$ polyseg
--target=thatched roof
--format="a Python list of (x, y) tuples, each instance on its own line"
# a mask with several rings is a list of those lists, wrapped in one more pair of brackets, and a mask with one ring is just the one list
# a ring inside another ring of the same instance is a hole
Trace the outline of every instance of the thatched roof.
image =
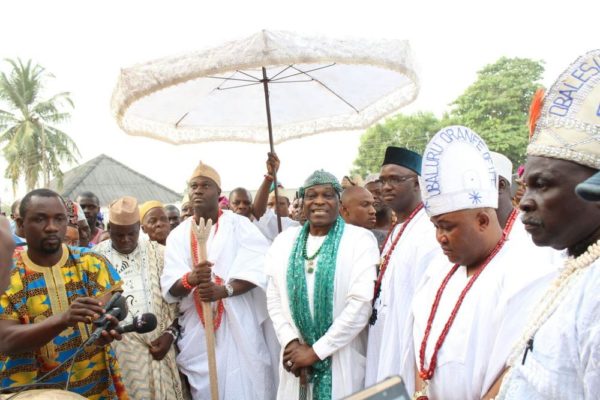
[(106, 155), (103, 154), (69, 171), (64, 174), (62, 190), (58, 190), (58, 183), (56, 179), (50, 182), (50, 188), (59, 192), (63, 197), (75, 200), (76, 196), (83, 191), (90, 191), (98, 196), (102, 207), (108, 206), (113, 200), (126, 195), (135, 197), (140, 203), (150, 200), (157, 200), (166, 204), (181, 201), (182, 195), (154, 181)]

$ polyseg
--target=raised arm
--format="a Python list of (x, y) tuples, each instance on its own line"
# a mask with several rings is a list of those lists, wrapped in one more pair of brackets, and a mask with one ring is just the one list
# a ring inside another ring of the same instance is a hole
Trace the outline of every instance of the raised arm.
[(268, 158), (266, 164), (267, 172), (255, 196), (253, 204), (253, 215), (258, 220), (266, 213), (270, 187), (274, 180), (274, 177), (278, 171), (280, 163), (279, 159), (275, 153), (268, 153)]

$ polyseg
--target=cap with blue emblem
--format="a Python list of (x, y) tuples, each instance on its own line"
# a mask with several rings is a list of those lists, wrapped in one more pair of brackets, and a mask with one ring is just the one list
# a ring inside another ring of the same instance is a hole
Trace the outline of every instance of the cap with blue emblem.
[(430, 217), (455, 211), (479, 208), (497, 208), (498, 198), (498, 180), (492, 157), (486, 144), (477, 133), (464, 126), (449, 126), (439, 131), (428, 143), (422, 158), (421, 175), (419, 179), (422, 196), (426, 212)]

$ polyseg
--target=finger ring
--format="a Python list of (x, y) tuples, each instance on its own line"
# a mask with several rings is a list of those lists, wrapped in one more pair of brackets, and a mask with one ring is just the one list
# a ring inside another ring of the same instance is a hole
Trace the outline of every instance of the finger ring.
[(292, 367), (293, 366), (293, 362), (291, 361), (287, 361), (286, 365), (289, 367)]

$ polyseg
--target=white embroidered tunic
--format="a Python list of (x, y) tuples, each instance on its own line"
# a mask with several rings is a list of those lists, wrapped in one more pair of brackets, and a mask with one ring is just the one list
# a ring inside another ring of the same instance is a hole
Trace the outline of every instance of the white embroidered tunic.
[(596, 261), (570, 283), (568, 294), (533, 337), (533, 349), (527, 353), (524, 365), (520, 359), (511, 372), (505, 378), (499, 399), (508, 400), (550, 400), (599, 399), (600, 392), (600, 259)]

